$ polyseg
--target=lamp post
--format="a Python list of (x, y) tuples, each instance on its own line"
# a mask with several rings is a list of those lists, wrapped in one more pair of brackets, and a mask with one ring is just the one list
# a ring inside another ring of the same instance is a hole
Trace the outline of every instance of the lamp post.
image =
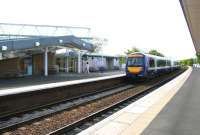
[(35, 47), (39, 47), (40, 46), (40, 42), (35, 42)]

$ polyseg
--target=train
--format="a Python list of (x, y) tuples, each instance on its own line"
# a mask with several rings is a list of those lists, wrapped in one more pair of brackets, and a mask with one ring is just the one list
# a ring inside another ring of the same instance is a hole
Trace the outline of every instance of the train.
[(157, 56), (149, 54), (138, 52), (136, 53), (132, 53), (128, 55), (126, 63), (126, 77), (131, 78), (151, 78), (157, 76), (161, 74), (172, 72), (172, 71), (180, 69), (180, 65), (179, 61), (177, 61), (164, 57)]

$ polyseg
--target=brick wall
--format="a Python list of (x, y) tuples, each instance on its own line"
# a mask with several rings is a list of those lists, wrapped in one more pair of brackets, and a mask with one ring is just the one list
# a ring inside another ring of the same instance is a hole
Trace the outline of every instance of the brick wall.
[[(42, 75), (44, 72), (44, 68), (43, 70), (44, 64), (44, 54), (34, 54), (32, 58), (33, 58), (33, 75)], [(57, 70), (55, 69), (54, 69), (56, 64), (56, 58), (54, 53), (48, 53), (48, 65), (49, 73), (50, 73), (54, 72), (51, 70)]]
[(32, 60), (33, 64), (32, 62), (33, 68), (33, 75), (41, 75), (43, 72), (43, 61), (44, 57), (43, 59), (43, 54), (35, 54), (32, 56)]
[[(23, 59), (21, 58), (14, 58), (10, 59), (0, 60), (0, 78), (13, 77), (22, 76), (25, 69), (24, 68)], [(32, 62), (33, 68), (33, 75), (42, 75), (44, 71), (43, 69), (43, 65), (44, 59), (43, 54), (35, 54), (31, 57), (33, 58)], [(55, 54), (53, 53), (48, 53), (48, 68), (50, 75), (51, 73), (55, 73), (57, 72), (56, 65), (56, 61)]]
[(0, 60), (0, 75), (1, 79), (3, 77), (16, 77), (21, 75), (22, 73), (22, 71), (20, 67), (20, 62), (21, 62), (20, 58), (14, 58), (10, 59)]

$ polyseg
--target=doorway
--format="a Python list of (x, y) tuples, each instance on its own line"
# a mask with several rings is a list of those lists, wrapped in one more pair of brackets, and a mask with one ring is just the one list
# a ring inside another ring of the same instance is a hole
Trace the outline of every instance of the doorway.
[(33, 70), (32, 61), (32, 57), (25, 57), (27, 58), (23, 58), (22, 61), (21, 66), (23, 73), (24, 76), (29, 76), (33, 74)]
[(78, 58), (76, 57), (69, 57), (68, 60), (68, 71), (73, 73), (77, 73), (78, 69), (77, 70), (78, 66)]

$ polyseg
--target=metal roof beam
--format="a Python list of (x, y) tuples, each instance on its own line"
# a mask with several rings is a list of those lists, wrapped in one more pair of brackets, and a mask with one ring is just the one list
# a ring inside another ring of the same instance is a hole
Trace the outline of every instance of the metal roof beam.
[(86, 29), (90, 31), (91, 29), (88, 27), (82, 27), (70, 26), (66, 26), (52, 25), (42, 25), (28, 24), (22, 24), (8, 23), (0, 23), (0, 25), (4, 25), (19, 26), (28, 26), (33, 27), (31, 26), (36, 27), (47, 27), (60, 28), (75, 29)]

